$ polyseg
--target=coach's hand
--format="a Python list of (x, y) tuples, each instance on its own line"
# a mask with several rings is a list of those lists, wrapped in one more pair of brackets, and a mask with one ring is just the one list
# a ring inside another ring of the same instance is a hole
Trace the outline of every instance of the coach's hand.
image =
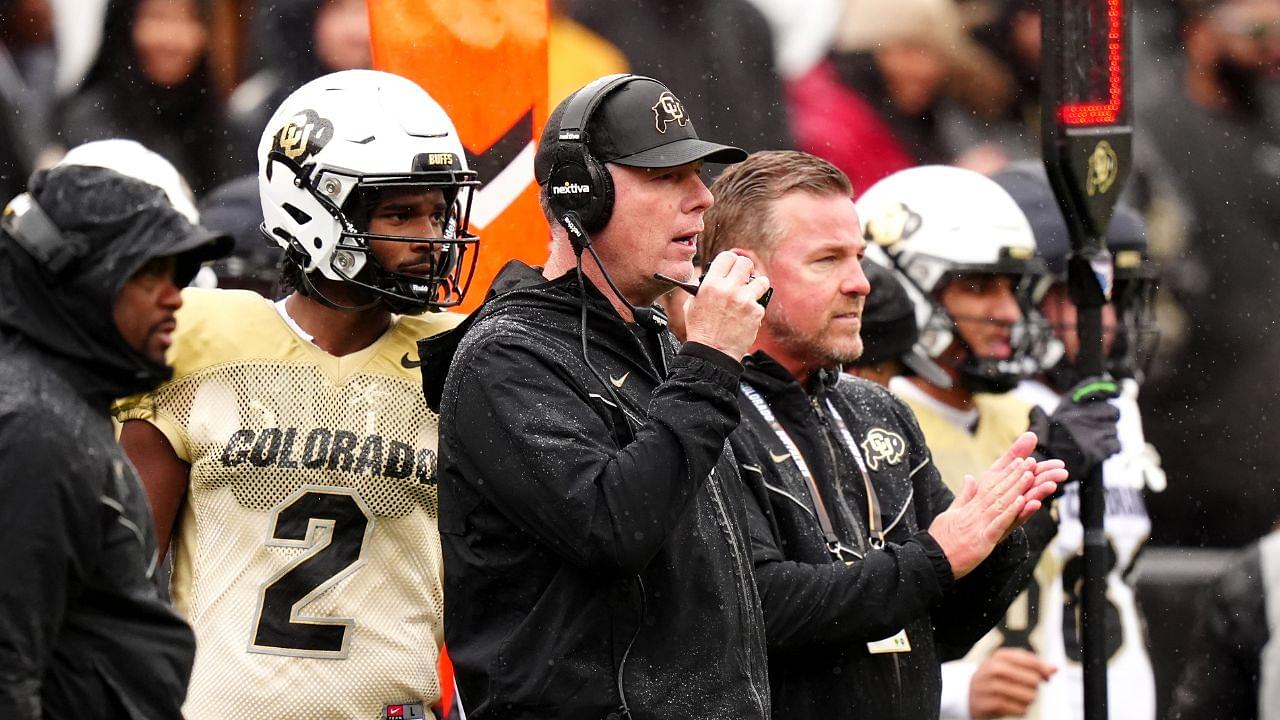
[(685, 305), (686, 323), (686, 340), (709, 346), (722, 352), (739, 361), (746, 355), (755, 338), (765, 310), (756, 302), (769, 288), (769, 280), (763, 276), (752, 277), (753, 262), (748, 258), (725, 250), (713, 260), (701, 282), (697, 295), (690, 298)]
[(1036, 445), (1036, 435), (1024, 432), (1011, 446), (978, 480), (966, 475), (963, 490), (947, 510), (935, 517), (928, 531), (942, 549), (952, 567), (953, 577), (959, 579), (977, 567), (1007, 535), (1038, 510), (1044, 499), (1053, 493), (1066, 475), (1059, 460), (1038, 462), (1030, 456)]

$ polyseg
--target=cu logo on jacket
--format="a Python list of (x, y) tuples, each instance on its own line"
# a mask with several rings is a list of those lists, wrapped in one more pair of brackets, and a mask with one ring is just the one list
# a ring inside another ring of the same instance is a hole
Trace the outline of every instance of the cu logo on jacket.
[(901, 462), (906, 450), (905, 440), (898, 434), (879, 428), (873, 428), (868, 433), (861, 446), (869, 468), (873, 471), (879, 470), (882, 462), (886, 465), (895, 465)]
[(655, 125), (658, 132), (665, 134), (668, 125), (674, 122), (680, 126), (686, 125), (688, 120), (681, 102), (670, 92), (662, 92), (652, 109), (655, 115)]

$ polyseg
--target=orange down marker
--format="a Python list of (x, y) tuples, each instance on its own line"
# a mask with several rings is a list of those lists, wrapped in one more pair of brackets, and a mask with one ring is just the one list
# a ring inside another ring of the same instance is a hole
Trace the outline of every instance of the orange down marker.
[(545, 0), (368, 0), (374, 67), (413, 79), (441, 104), (456, 125), (472, 169), (477, 171), (482, 186), (472, 207), (471, 228), (481, 239), (478, 266), (462, 310), (469, 311), (477, 306), (498, 270), (513, 257), (538, 265), (547, 259), (548, 228), (537, 203), (537, 186), (533, 178), (533, 159), (537, 138), (548, 113), (547, 60), (548, 7)]

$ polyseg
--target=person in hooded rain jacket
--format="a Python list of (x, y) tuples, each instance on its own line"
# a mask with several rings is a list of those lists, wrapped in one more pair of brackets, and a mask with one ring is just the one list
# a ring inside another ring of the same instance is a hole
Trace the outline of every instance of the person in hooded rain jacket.
[(55, 114), (58, 139), (65, 148), (116, 137), (137, 140), (175, 165), (197, 196), (203, 196), (225, 176), (229, 154), (236, 152), (235, 140), (224, 135), (222, 105), (213, 80), (209, 50), (211, 45), (213, 4), (207, 0), (110, 0), (106, 8), (101, 45), (88, 71), (74, 93), (62, 98)]
[(5, 209), (0, 232), (0, 548), (0, 716), (8, 720), (47, 718), (171, 719), (179, 716), (193, 660), (194, 640), (191, 630), (163, 601), (155, 581), (158, 556), (147, 500), (137, 476), (117, 444), (108, 411), (113, 398), (154, 388), (171, 374), (163, 359), (181, 300), (178, 289), (193, 277), (201, 261), (229, 251), (230, 241), (191, 223), (156, 185), (103, 167), (65, 165), (33, 174), (28, 193), (15, 197)]

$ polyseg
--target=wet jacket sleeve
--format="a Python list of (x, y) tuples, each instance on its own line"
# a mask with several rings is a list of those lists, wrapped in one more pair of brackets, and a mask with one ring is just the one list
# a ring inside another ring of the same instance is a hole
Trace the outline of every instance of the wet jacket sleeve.
[(740, 420), (736, 396), (741, 366), (726, 356), (717, 360), (696, 348), (685, 349), (671, 360), (668, 376), (651, 395), (647, 417), (624, 447), (619, 447), (607, 415), (608, 403), (592, 396), (559, 364), (517, 340), (499, 337), (481, 345), (450, 372), (459, 374), (455, 393), (445, 393), (444, 420), (460, 451), (455, 461), (479, 480), (474, 489), (523, 530), (574, 566), (631, 574), (645, 567), (664, 543), (723, 453), (725, 439)]
[(75, 449), (51, 446), (44, 424), (8, 417), (0, 419), (0, 548), (0, 629), (0, 718), (24, 720), (41, 717), (41, 684), (63, 621), (67, 601), (96, 551), (94, 540), (98, 535), (97, 496), (89, 491), (91, 478), (77, 478), (67, 464), (75, 455)]
[(1186, 655), (1188, 661), (1174, 688), (1170, 711), (1167, 716), (1171, 720), (1216, 720), (1222, 718), (1249, 720), (1257, 717), (1261, 655), (1270, 638), (1267, 619), (1266, 595), (1277, 588), (1264, 588), (1259, 552), (1256, 547), (1250, 549), (1243, 561), (1231, 566), (1218, 581), (1206, 586), (1200, 599), (1197, 630), (1191, 635), (1193, 641)]
[[(945, 662), (963, 657), (973, 645), (995, 626), (1015, 599), (1025, 589), (1033, 574), (1038, 556), (1031, 556), (1026, 531), (1021, 528), (1012, 533), (973, 571), (955, 583), (933, 613), (936, 642), (940, 659)], [(954, 497), (935, 469), (931, 483), (934, 506), (944, 510)]]
[(735, 438), (735, 451), (744, 481), (748, 484), (746, 510), (757, 584), (766, 622), (767, 640), (771, 650), (791, 650), (878, 640), (890, 636), (926, 614), (953, 583), (950, 565), (935, 542), (924, 533), (918, 533), (901, 544), (888, 543), (882, 550), (870, 550), (864, 558), (848, 563), (808, 563), (786, 560), (768, 510), (768, 500), (758, 468), (751, 463), (752, 453)]
[[(951, 585), (933, 609), (934, 637), (940, 661), (959, 659), (1000, 620), (1006, 610), (1031, 579), (1038, 555), (1031, 557), (1026, 532), (1019, 528), (994, 550), (977, 568)], [(950, 507), (955, 498), (931, 458), (923, 434), (913, 413), (901, 400), (894, 398), (895, 413), (911, 438), (909, 445), (922, 453), (921, 463), (912, 477), (915, 490), (916, 523), (919, 528), (929, 528), (936, 517)]]

